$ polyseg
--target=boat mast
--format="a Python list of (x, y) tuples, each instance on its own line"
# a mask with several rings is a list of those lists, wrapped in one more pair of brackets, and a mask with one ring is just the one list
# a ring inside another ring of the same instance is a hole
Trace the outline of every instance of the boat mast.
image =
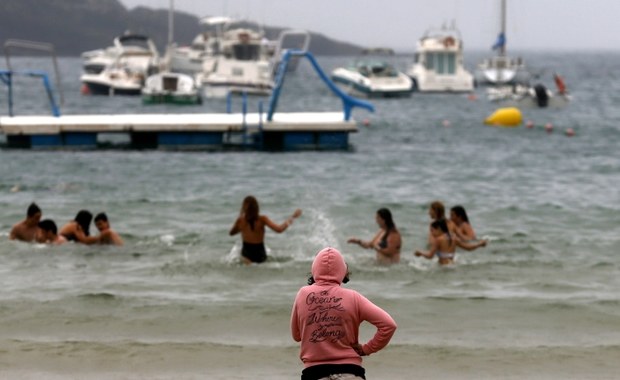
[(169, 71), (171, 66), (172, 54), (174, 47), (174, 0), (170, 0), (169, 3), (168, 26), (168, 40), (164, 57), (160, 70)]
[[(501, 23), (500, 28), (501, 28), (500, 32), (504, 39), (505, 41), (506, 35), (506, 0), (501, 0)], [(505, 56), (506, 51), (505, 47), (506, 43), (503, 43), (500, 47), (499, 55), (501, 56)]]
[(174, 23), (174, 0), (170, 0), (169, 14), (168, 21), (168, 44), (170, 47), (173, 43), (173, 39), (174, 39), (173, 35)]

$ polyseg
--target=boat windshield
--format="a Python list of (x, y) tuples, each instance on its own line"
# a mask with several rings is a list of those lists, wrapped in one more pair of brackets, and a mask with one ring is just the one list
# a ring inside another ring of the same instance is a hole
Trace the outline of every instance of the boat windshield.
[(260, 56), (260, 46), (253, 44), (234, 44), (233, 47), (233, 55), (235, 59), (243, 61), (248, 61), (259, 60)]
[(360, 61), (356, 63), (356, 68), (358, 72), (367, 77), (371, 76), (376, 77), (394, 77), (398, 76), (398, 74), (394, 67), (388, 63), (384, 62), (376, 61)]

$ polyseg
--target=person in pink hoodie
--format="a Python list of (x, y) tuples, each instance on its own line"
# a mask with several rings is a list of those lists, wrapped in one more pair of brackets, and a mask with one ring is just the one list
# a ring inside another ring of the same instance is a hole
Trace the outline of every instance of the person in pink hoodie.
[[(300, 343), (300, 357), (303, 363), (302, 380), (312, 380), (327, 379), (332, 375), (343, 375), (342, 379), (365, 379), (365, 371), (362, 365), (362, 357), (379, 351), (387, 345), (395, 332), (397, 325), (391, 316), (355, 290), (343, 288), (340, 284), (348, 282), (348, 268), (341, 253), (336, 248), (328, 247), (318, 252), (312, 265), (312, 277), (308, 280), (309, 285), (301, 288), (297, 294), (292, 310), (291, 321), (292, 338)], [(359, 325), (366, 320), (377, 328), (375, 335), (365, 345), (358, 342)]]

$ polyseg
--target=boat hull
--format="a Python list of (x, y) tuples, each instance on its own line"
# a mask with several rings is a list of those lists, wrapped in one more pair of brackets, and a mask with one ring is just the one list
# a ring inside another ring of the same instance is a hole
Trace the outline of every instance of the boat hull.
[(354, 95), (367, 97), (370, 98), (386, 98), (407, 97), (411, 95), (413, 89), (411, 84), (408, 86), (400, 86), (396, 88), (372, 88), (366, 84), (357, 82), (348, 78), (337, 75), (332, 75), (332, 80), (346, 88), (348, 92)]
[(116, 95), (137, 96), (141, 94), (141, 87), (116, 87), (106, 83), (100, 82), (83, 81), (82, 83), (88, 88), (88, 93), (92, 95)]
[(202, 100), (199, 94), (142, 94), (142, 100), (143, 104), (151, 105), (152, 104), (165, 104), (188, 105), (197, 105), (202, 104)]

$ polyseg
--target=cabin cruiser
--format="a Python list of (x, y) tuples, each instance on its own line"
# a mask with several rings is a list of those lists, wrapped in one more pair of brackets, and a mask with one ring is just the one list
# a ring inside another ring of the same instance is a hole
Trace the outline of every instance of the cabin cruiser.
[(271, 94), (274, 84), (271, 56), (273, 52), (262, 30), (254, 23), (246, 21), (231, 21), (224, 26), (219, 41), (220, 54), (216, 56), (214, 60), (203, 62), (203, 68), (201, 73), (197, 74), (197, 81), (201, 83), (206, 97), (225, 97), (229, 93), (267, 96)]
[(342, 85), (352, 94), (361, 95), (369, 97), (393, 97), (410, 96), (412, 89), (412, 81), (410, 77), (395, 68), (386, 57), (394, 56), (393, 49), (380, 48), (375, 49), (367, 49), (363, 50), (361, 56), (354, 62), (350, 66), (337, 68), (332, 72), (332, 80)]
[(121, 95), (140, 95), (146, 77), (159, 70), (159, 55), (155, 45), (151, 39), (145, 36), (132, 34), (126, 34), (114, 40), (114, 46), (102, 50), (85, 53), (84, 72), (80, 78), (83, 85), (83, 92), (88, 94)]
[(471, 92), (474, 88), (474, 76), (464, 68), (463, 59), (463, 43), (459, 31), (452, 25), (451, 29), (444, 27), (439, 30), (428, 30), (422, 38), (418, 40), (413, 64), (407, 73), (413, 80), (414, 91), (427, 92)]

